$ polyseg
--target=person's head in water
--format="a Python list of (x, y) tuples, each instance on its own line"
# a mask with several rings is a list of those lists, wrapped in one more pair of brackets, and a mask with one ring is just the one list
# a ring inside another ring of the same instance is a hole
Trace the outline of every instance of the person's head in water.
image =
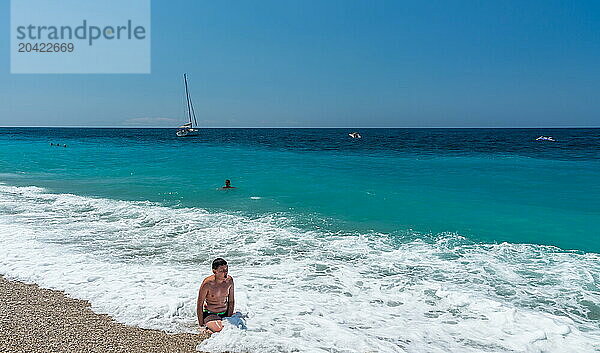
[(222, 258), (216, 258), (212, 263), (212, 270), (214, 274), (216, 279), (221, 280), (223, 280), (227, 278), (228, 272), (228, 266), (226, 261)]
[(228, 178), (226, 181), (225, 179), (225, 186), (222, 187), (222, 189), (232, 189), (236, 187), (231, 186), (231, 182)]

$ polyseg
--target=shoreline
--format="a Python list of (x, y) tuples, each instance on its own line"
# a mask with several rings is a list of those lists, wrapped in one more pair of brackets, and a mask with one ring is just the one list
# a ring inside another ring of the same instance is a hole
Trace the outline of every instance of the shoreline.
[(9, 280), (0, 274), (0, 352), (162, 352), (196, 352), (196, 345), (209, 336), (187, 333), (171, 334), (158, 330), (144, 329), (119, 323), (106, 314), (98, 314), (92, 311), (89, 301), (70, 298), (60, 291), (41, 288), (35, 284), (28, 284), (14, 280)]

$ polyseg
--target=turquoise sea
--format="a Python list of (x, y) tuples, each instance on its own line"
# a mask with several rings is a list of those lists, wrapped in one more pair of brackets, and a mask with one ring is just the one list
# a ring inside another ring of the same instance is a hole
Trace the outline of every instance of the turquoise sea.
[[(173, 129), (5, 128), (0, 130), (0, 259), (0, 274), (57, 289), (91, 301), (95, 311), (106, 312), (125, 323), (177, 332), (194, 330), (195, 292), (213, 257), (226, 257), (238, 288), (239, 308), (249, 315), (247, 332), (231, 328), (202, 344), (205, 351), (412, 352), (600, 352), (600, 129), (359, 129), (363, 139), (350, 139), (348, 129), (202, 129), (199, 137), (177, 139)], [(226, 178), (238, 189), (220, 190)], [(539, 135), (553, 136), (556, 142), (535, 140)]]

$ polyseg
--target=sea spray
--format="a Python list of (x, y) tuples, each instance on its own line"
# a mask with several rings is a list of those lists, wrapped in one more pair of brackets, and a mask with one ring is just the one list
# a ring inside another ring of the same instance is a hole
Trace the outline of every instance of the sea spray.
[(110, 314), (123, 323), (175, 332), (196, 331), (195, 302), (199, 283), (209, 272), (209, 261), (217, 255), (227, 257), (236, 285), (236, 308), (247, 314), (247, 331), (231, 327), (202, 343), (201, 349), (212, 352), (229, 351), (382, 352), (424, 352), (537, 351), (567, 352), (599, 350), (600, 334), (598, 316), (600, 260), (597, 254), (562, 250), (553, 247), (523, 244), (480, 244), (451, 233), (430, 237), (417, 233), (400, 242), (382, 233), (351, 233), (304, 230), (290, 225), (294, 222), (279, 215), (250, 218), (242, 215), (212, 212), (198, 208), (173, 208), (150, 202), (122, 201), (48, 192), (44, 188), (0, 185), (0, 239), (4, 246), (0, 254), (0, 272), (8, 277), (37, 283), (45, 287), (65, 290), (70, 296), (90, 300), (95, 311)]

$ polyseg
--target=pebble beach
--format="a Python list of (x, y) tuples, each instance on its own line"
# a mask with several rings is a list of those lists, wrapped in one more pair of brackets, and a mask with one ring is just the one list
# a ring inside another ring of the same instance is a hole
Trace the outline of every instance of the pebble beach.
[(63, 292), (41, 288), (34, 284), (29, 284), (8, 280), (0, 276), (0, 352), (122, 352), (196, 352), (196, 346), (207, 336), (186, 333), (178, 334), (171, 334), (158, 330), (150, 330), (129, 326), (116, 322), (109, 315), (93, 313), (87, 301), (69, 298)]

